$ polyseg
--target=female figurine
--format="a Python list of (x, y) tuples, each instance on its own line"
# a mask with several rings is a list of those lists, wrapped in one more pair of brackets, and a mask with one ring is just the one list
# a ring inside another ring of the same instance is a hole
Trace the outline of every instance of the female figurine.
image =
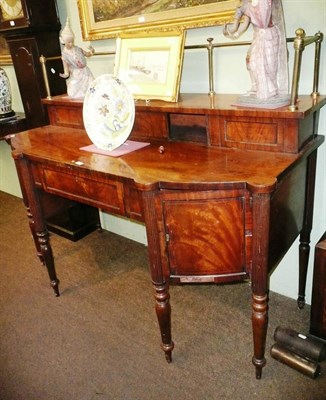
[(64, 47), (62, 51), (62, 58), (64, 69), (64, 73), (59, 75), (63, 78), (67, 79), (67, 93), (70, 98), (83, 98), (85, 95), (89, 85), (94, 80), (94, 76), (86, 64), (86, 57), (91, 57), (94, 53), (94, 49), (89, 46), (89, 51), (85, 51), (79, 47), (74, 45), (74, 34), (70, 27), (69, 20), (68, 18), (65, 26), (60, 33), (60, 40)]
[[(288, 90), (288, 76), (287, 53), (285, 30), (282, 5), (281, 0), (242, 0), (240, 5), (236, 11), (233, 24), (225, 26), (223, 32), (225, 36), (236, 40), (241, 34), (245, 32), (251, 23), (253, 27), (254, 33), (253, 39), (246, 58), (247, 68), (250, 74), (252, 85), (251, 89), (247, 95), (248, 99), (242, 98), (243, 102), (263, 103), (278, 106), (287, 105), (289, 101)], [(243, 23), (239, 22), (243, 17)]]

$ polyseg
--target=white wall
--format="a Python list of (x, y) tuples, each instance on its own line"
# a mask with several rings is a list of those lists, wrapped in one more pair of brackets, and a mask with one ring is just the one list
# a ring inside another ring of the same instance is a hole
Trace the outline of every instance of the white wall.
[[(236, 47), (214, 50), (214, 57), (215, 90), (219, 93), (242, 93), (249, 89), (250, 81), (245, 66), (246, 47)], [(283, 5), (288, 38), (295, 36), (295, 30), (300, 27), (305, 29), (307, 35), (312, 35), (319, 31), (326, 33), (326, 0), (283, 0)], [(311, 253), (308, 276), (307, 289), (307, 301), (309, 304), (311, 296), (312, 266), (314, 246), (325, 230), (326, 224), (326, 214), (325, 210), (326, 198), (326, 145), (323, 145), (319, 151), (315, 200), (314, 224), (311, 239)], [(181, 83), (181, 92), (207, 92), (209, 87), (208, 82), (207, 50), (189, 50), (185, 53), (183, 73)], [(298, 241), (296, 241), (271, 277), (271, 289), (277, 292), (293, 298), (297, 297), (298, 276), (297, 272), (298, 258)], [(20, 191), (13, 163), (11, 159), (9, 146), (2, 142), (0, 146), (0, 190), (20, 196)], [(146, 244), (146, 234), (143, 226), (123, 219), (102, 214), (103, 227)], [(67, 15), (70, 19), (72, 28), (76, 37), (75, 43), (85, 49), (90, 43), (82, 41), (77, 4), (77, 1), (67, 0), (57, 0), (61, 24), (65, 23)], [(314, 46), (309, 46), (304, 50), (299, 94), (310, 94), (312, 90), (313, 62), (314, 58)], [(208, 37), (213, 37), (215, 42), (225, 42), (220, 26), (191, 30), (187, 32), (186, 45), (195, 44), (205, 44)], [(105, 73), (113, 73), (113, 57), (96, 56), (90, 59), (88, 63), (95, 76)], [(10, 79), (13, 93), (13, 107), (15, 111), (23, 111), (16, 80), (12, 66), (6, 66), (5, 69)], [(321, 94), (326, 94), (326, 43), (323, 43), (319, 89)], [(96, 51), (109, 51), (115, 49), (115, 39), (91, 42)], [(324, 134), (326, 130), (326, 107), (321, 111), (319, 133)], [(290, 63), (290, 73), (293, 65), (293, 45), (289, 43)], [(252, 36), (250, 29), (241, 40), (250, 40)]]

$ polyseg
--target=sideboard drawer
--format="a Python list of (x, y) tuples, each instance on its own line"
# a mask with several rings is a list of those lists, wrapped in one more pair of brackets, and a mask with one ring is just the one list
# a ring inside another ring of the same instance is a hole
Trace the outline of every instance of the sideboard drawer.
[(157, 138), (161, 139), (164, 138), (168, 138), (168, 128), (167, 115), (163, 113), (159, 112), (148, 111), (141, 111), (137, 110), (133, 127), (130, 137), (132, 138)]
[(278, 152), (282, 152), (286, 150), (286, 148), (284, 136), (285, 128), (283, 119), (261, 118), (238, 117), (232, 116), (210, 116), (210, 137), (212, 145), (219, 145), (223, 147), (239, 148), (244, 149)]
[(52, 125), (56, 125), (60, 126), (67, 127), (79, 128), (84, 129), (83, 117), (82, 113), (82, 109), (77, 107), (61, 106), (56, 106), (56, 107), (48, 105), (47, 107), (50, 123)]
[(48, 192), (66, 197), (74, 200), (83, 202), (113, 213), (121, 215), (125, 215), (125, 210), (123, 198), (123, 185), (121, 182), (110, 180), (100, 181), (95, 181), (93, 177), (91, 180), (86, 177), (73, 175), (65, 172), (48, 169), (43, 169), (43, 183), (44, 189)]

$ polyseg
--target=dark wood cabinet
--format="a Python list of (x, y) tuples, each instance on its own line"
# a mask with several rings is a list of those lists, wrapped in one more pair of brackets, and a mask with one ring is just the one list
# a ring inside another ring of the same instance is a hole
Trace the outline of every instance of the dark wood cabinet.
[[(46, 97), (46, 90), (40, 60), (40, 55), (45, 55), (48, 57), (60, 56), (61, 50), (58, 35), (58, 30), (43, 32), (12, 32), (6, 34), (6, 38), (11, 54), (19, 88), (23, 105), (29, 128), (32, 128), (49, 124), (48, 115), (46, 109), (42, 103), (42, 98)], [(61, 94), (66, 92), (66, 85), (65, 80), (60, 77), (58, 73), (63, 71), (61, 59), (49, 62), (47, 66), (48, 70), (49, 83), (54, 93)], [(53, 74), (51, 70), (56, 72)]]
[(28, 29), (33, 28), (37, 29), (42, 28), (42, 29), (47, 28), (52, 29), (54, 25), (60, 25), (57, 10), (56, 0), (0, 0), (0, 31), (5, 31), (21, 29)]
[[(40, 60), (40, 56), (51, 57), (57, 57), (61, 55), (61, 49), (59, 39), (59, 33), (61, 26), (57, 10), (56, 0), (0, 0), (0, 31), (6, 40), (10, 51), (26, 117), (28, 129), (48, 124), (49, 120), (46, 110), (43, 105), (41, 99), (46, 97), (46, 89)], [(52, 93), (61, 94), (66, 93), (66, 85), (65, 80), (60, 77), (59, 73), (63, 71), (62, 61), (60, 59), (50, 60), (46, 67)]]
[(14, 117), (7, 120), (3, 121), (0, 120), (0, 140), (5, 139), (7, 135), (13, 134), (22, 131), (26, 130), (27, 125), (25, 115), (22, 113), (15, 113)]

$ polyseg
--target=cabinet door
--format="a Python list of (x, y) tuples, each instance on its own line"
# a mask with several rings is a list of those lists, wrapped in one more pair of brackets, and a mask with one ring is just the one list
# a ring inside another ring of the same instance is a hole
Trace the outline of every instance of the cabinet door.
[(196, 192), (163, 199), (163, 222), (166, 245), (166, 250), (169, 273), (170, 278), (180, 282), (213, 282), (239, 280), (246, 277), (246, 218), (247, 200), (245, 195), (239, 194), (228, 197), (228, 193), (212, 192)]
[(11, 52), (16, 75), (26, 116), (30, 127), (35, 127), (44, 125), (48, 123), (46, 112), (41, 103), (42, 94), (42, 82), (39, 78), (41, 77), (38, 71), (40, 68), (39, 61), (35, 55), (37, 52), (37, 44), (34, 38), (18, 39), (9, 42)]

